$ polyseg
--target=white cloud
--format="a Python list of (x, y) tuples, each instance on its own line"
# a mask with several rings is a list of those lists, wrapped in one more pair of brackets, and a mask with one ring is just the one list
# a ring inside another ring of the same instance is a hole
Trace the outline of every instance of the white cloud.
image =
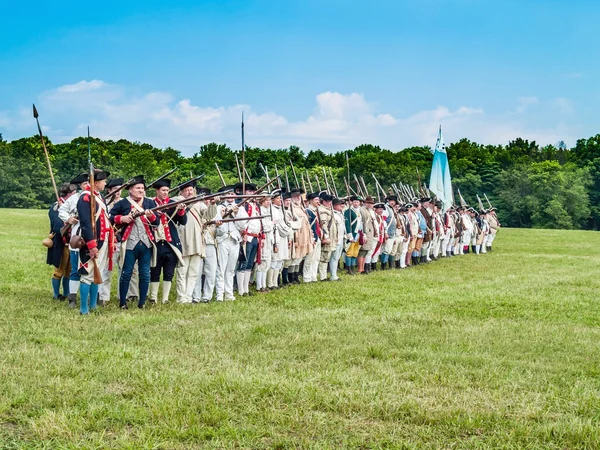
[(512, 114), (522, 114), (524, 113), (533, 106), (539, 105), (539, 99), (534, 96), (528, 96), (524, 97), (518, 97), (518, 104)]
[(560, 113), (569, 115), (574, 113), (575, 109), (572, 101), (566, 98), (561, 97), (559, 98), (555, 98), (551, 103), (554, 107), (558, 109)]
[[(443, 106), (416, 112), (405, 117), (395, 117), (391, 114), (379, 111), (360, 93), (343, 94), (336, 92), (324, 92), (317, 95), (314, 109), (304, 120), (292, 121), (277, 113), (255, 111), (251, 105), (233, 105), (214, 108), (195, 105), (188, 99), (177, 99), (167, 92), (153, 92), (139, 95), (131, 94), (122, 86), (110, 84), (100, 80), (92, 80), (66, 85), (42, 93), (37, 103), (41, 121), (46, 132), (54, 142), (63, 142), (85, 134), (86, 128), (90, 124), (92, 135), (107, 139), (126, 139), (147, 142), (160, 147), (171, 146), (191, 155), (204, 143), (213, 142), (226, 143), (233, 148), (240, 147), (240, 118), (243, 110), (245, 115), (246, 144), (256, 147), (284, 148), (296, 144), (306, 151), (317, 148), (330, 151), (352, 148), (363, 143), (370, 143), (394, 150), (416, 145), (434, 145), (438, 127), (442, 123), (447, 142), (451, 142), (466, 137), (477, 142), (494, 144), (505, 143), (519, 136), (545, 143), (574, 140), (567, 126), (563, 124), (536, 129), (524, 125), (521, 118), (529, 108), (539, 104), (537, 97), (520, 97), (513, 112), (496, 115), (487, 113), (480, 107), (463, 106), (453, 109)], [(35, 127), (28, 107), (18, 111), (0, 111), (0, 130), (9, 139), (33, 134)], [(568, 109), (568, 99), (554, 99), (555, 106)]]

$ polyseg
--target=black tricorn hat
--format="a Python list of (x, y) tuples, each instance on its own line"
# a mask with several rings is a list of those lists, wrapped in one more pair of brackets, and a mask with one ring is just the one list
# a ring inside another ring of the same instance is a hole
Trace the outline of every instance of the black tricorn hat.
[(291, 189), (290, 193), (292, 196), (304, 194), (304, 190), (300, 188), (294, 188), (292, 189)]
[(317, 198), (319, 198), (319, 194), (318, 192), (315, 192), (307, 194), (306, 198), (307, 200), (311, 200)]
[[(223, 192), (228, 191), (234, 189), (234, 185), (226, 185), (219, 188), (217, 192)], [(233, 193), (232, 195), (234, 195)]]
[(105, 180), (109, 177), (110, 173), (99, 169), (94, 169), (94, 181), (101, 181)]
[(323, 191), (319, 193), (319, 198), (324, 201), (332, 201), (334, 197), (325, 191)]
[(289, 199), (291, 199), (291, 193), (287, 192), (285, 194), (284, 192), (282, 196), (284, 200)]
[(145, 182), (144, 177), (143, 175), (139, 175), (134, 177), (133, 177), (129, 187), (130, 190), (133, 186), (140, 184), (144, 184), (145, 187)]
[(190, 186), (195, 188), (197, 185), (197, 184), (196, 180), (192, 179), (187, 182), (184, 182), (178, 186), (179, 191), (180, 191)]
[(362, 201), (361, 197), (356, 195), (352, 195), (354, 196), (350, 196), (349, 200), (352, 201)]
[(120, 186), (124, 183), (124, 179), (122, 178), (113, 178), (106, 184), (106, 188), (108, 189), (118, 187), (116, 186)]
[(200, 195), (210, 195), (211, 193), (211, 189), (207, 187), (201, 187), (197, 189), (197, 194)]
[(342, 199), (335, 197), (337, 198), (333, 198), (332, 203), (334, 205), (343, 204), (345, 203)]
[(256, 191), (257, 189), (257, 185), (253, 183), (245, 183), (245, 187), (242, 183), (243, 182), (239, 182), (234, 185), (234, 190), (243, 194), (242, 189), (245, 188), (246, 191)]
[(374, 204), (374, 209), (378, 209), (379, 208), (383, 209), (385, 208), (385, 204), (381, 202), (377, 202), (379, 203)]
[(395, 195), (388, 195), (385, 200), (388, 201), (393, 201), (398, 202), (398, 197)]
[(73, 184), (80, 184), (89, 180), (89, 175), (86, 171), (85, 173), (81, 173), (74, 178), (70, 183)]
[(148, 187), (151, 188), (158, 189), (165, 186), (170, 188), (171, 186), (171, 180), (169, 179), (164, 178), (159, 180), (158, 180)]
[(419, 200), (421, 204), (422, 203), (430, 202), (433, 200), (429, 197), (424, 197)]

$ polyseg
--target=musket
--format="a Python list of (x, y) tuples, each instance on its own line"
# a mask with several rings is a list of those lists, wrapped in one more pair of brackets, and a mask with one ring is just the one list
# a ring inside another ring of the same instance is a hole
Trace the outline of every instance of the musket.
[[(96, 211), (97, 207), (96, 202), (95, 179), (95, 170), (91, 158), (90, 135), (88, 125), (88, 155), (89, 171), (90, 191), (90, 214), (92, 233), (93, 239), (97, 239), (96, 230)], [(98, 285), (102, 284), (102, 277), (97, 263), (96, 258), (91, 258), (93, 263), (93, 283)]]
[(360, 179), (362, 183), (363, 188), (364, 186), (364, 191), (367, 196), (369, 195), (367, 187), (363, 177), (361, 175)]
[[(249, 195), (235, 195), (235, 198), (242, 198), (246, 199), (237, 205), (238, 209), (239, 208), (243, 207), (249, 200), (253, 198), (265, 197), (268, 195), (260, 195), (260, 193), (268, 187), (274, 182), (276, 181), (276, 179), (272, 179), (272, 180), (259, 188), (256, 190), (255, 194)], [(233, 211), (229, 211), (224, 218), (233, 213)], [(231, 196), (224, 196), (227, 197), (233, 197)]]
[(245, 166), (244, 168), (244, 172), (248, 180), (248, 182), (252, 183), (252, 180)]
[(218, 219), (212, 220), (205, 223), (204, 226), (213, 225), (213, 224), (222, 223), (253, 220), (260, 219), (268, 218), (272, 217), (269, 215), (261, 215), (263, 216), (244, 217), (240, 218)]
[[(197, 181), (201, 179), (206, 175), (204, 174), (201, 175), (193, 178), (192, 178), (181, 183), (177, 186), (170, 189), (169, 192), (170, 193), (178, 190), (183, 186), (186, 184)], [(152, 183), (152, 184), (156, 183), (156, 181)]]
[[(267, 168), (261, 163), (259, 163), (259, 166), (264, 173), (265, 175), (265, 179), (268, 183), (270, 181)], [(269, 193), (271, 191), (270, 187), (269, 189)]]
[(289, 193), (290, 191), (290, 187), (289, 180), (288, 176), (287, 169), (286, 165), (284, 165), (284, 173), (286, 185), (287, 192)]
[(350, 187), (348, 182), (345, 176), (344, 179), (344, 183), (346, 187), (347, 193), (347, 194), (348, 199), (351, 195)]
[[(248, 175), (247, 174), (245, 166), (245, 153), (244, 132), (244, 114), (242, 110), (241, 130), (242, 158), (242, 174), (241, 172), (242, 178), (241, 180), (242, 184), (242, 193), (245, 193), (245, 178), (244, 174)], [(247, 178), (250, 180), (250, 177)]]
[(236, 165), (238, 176), (238, 181), (241, 182), (242, 182), (242, 178), (241, 173), (239, 162), (237, 154), (236, 153), (235, 158)]
[(277, 165), (274, 165), (275, 169), (275, 172), (278, 183), (278, 189), (281, 189), (281, 180), (280, 175), (278, 171)]
[(126, 182), (118, 186), (117, 186), (106, 194), (105, 199), (105, 200), (107, 204), (111, 202), (113, 200), (117, 193), (124, 189), (127, 189), (134, 184), (135, 178), (131, 178)]
[(301, 174), (302, 187), (305, 193), (307, 192), (306, 187), (305, 180), (303, 174)]
[(217, 197), (227, 197), (228, 193), (233, 191), (233, 188), (228, 190), (211, 194), (203, 194), (182, 199), (168, 203), (162, 204), (155, 207), (147, 210), (137, 211), (133, 211), (131, 214), (133, 218), (139, 217), (149, 212), (159, 212), (166, 209), (171, 209), (180, 205), (189, 205), (201, 201), (206, 200)]
[(318, 190), (318, 192), (321, 192), (322, 191), (319, 179), (317, 175), (318, 174), (314, 174), (315, 177)]
[(45, 155), (49, 172), (50, 174), (51, 180), (56, 198), (58, 204), (60, 207), (60, 199), (54, 177), (49, 156), (45, 143), (38, 117), (40, 117), (34, 103), (33, 105), (33, 115), (36, 120), (39, 134), (41, 139), (42, 145)]
[(223, 187), (224, 186), (226, 185), (226, 184), (223, 176), (217, 163), (215, 162), (216, 169), (217, 171)]
[(310, 188), (311, 193), (314, 192), (312, 184), (310, 180), (310, 177), (308, 172), (306, 168), (305, 171), (305, 173), (306, 179)]
[(490, 209), (492, 208), (492, 206), (486, 194), (484, 192), (484, 197), (485, 197)]
[(294, 175), (296, 186), (296, 188), (299, 188), (300, 186), (296, 172), (293, 164), (291, 159), (289, 160), (293, 175)]
[(385, 192), (379, 183), (376, 177), (373, 172), (371, 174), (373, 178), (374, 179), (378, 197), (379, 202), (381, 202), (380, 192), (380, 188), (383, 193), (385, 199), (386, 195)]
[(345, 154), (346, 158), (347, 174), (347, 179), (349, 183), (350, 181), (350, 171), (349, 160), (348, 153), (346, 150)]
[(324, 166), (322, 166), (322, 170), (324, 178), (325, 184), (327, 190), (330, 195), (334, 194), (329, 184), (329, 180), (328, 182), (326, 171)]
[(334, 179), (331, 167), (329, 167), (329, 172), (332, 184), (332, 186), (335, 192), (336, 197), (339, 197), (335, 181), (335, 179)]
[(357, 186), (358, 194), (359, 196), (360, 194), (363, 198), (367, 196), (363, 193), (362, 188), (358, 179), (355, 173), (354, 175), (354, 179)]
[(150, 183), (149, 183), (145, 186), (150, 187), (156, 183), (164, 179), (168, 176), (170, 175), (178, 169), (176, 166), (175, 168), (174, 168), (170, 170), (166, 173), (162, 175), (158, 178)]
[(478, 202), (478, 203), (480, 210), (480, 211), (485, 210), (484, 206), (481, 199), (477, 193), (476, 195)]

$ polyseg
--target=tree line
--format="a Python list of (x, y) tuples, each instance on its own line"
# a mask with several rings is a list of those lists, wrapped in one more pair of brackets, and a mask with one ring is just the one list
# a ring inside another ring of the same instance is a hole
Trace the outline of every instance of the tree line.
[[(600, 134), (588, 139), (581, 139), (570, 149), (562, 144), (542, 146), (519, 137), (505, 145), (484, 145), (464, 139), (447, 146), (447, 150), (455, 193), (459, 190), (469, 205), (477, 206), (476, 195), (485, 193), (496, 208), (503, 226), (574, 229), (597, 229), (600, 225)], [(262, 184), (266, 177), (260, 165), (267, 167), (272, 178), (277, 167), (281, 176), (286, 165), (290, 184), (296, 184), (288, 161), (293, 162), (297, 173), (308, 173), (316, 191), (316, 176), (324, 187), (322, 167), (330, 168), (340, 195), (347, 195), (343, 179), (347, 174), (347, 158), (351, 174), (363, 177), (372, 196), (377, 194), (371, 172), (375, 174), (386, 190), (392, 183), (419, 184), (428, 182), (433, 154), (429, 147), (412, 147), (396, 152), (365, 143), (353, 149), (331, 153), (315, 150), (305, 153), (295, 146), (284, 149), (247, 148), (245, 154), (246, 169), (253, 181)], [(241, 152), (222, 144), (212, 143), (201, 146), (193, 156), (187, 157), (171, 147), (160, 149), (148, 144), (123, 140), (114, 141), (91, 138), (90, 145), (94, 165), (126, 179), (143, 173), (149, 181), (175, 167), (179, 168), (172, 176), (174, 183), (204, 173), (202, 184), (216, 190), (222, 184), (214, 163), (217, 163), (227, 184), (238, 180), (236, 157)], [(39, 136), (26, 137), (8, 142), (0, 137), (0, 208), (46, 208), (55, 200)], [(67, 143), (55, 144), (45, 138), (57, 183), (66, 182), (87, 169), (88, 137), (79, 137)]]

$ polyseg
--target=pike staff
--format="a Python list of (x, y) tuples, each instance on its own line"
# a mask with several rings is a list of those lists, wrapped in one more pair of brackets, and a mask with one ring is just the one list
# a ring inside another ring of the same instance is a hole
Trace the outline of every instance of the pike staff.
[[(33, 106), (33, 115), (36, 120), (37, 125), (39, 134), (41, 139), (42, 145), (44, 151), (49, 172), (54, 192), (58, 203), (60, 206), (60, 199), (54, 177), (49, 156), (45, 143), (38, 117), (40, 117), (34, 103)], [(89, 137), (89, 128), (88, 130), (88, 139)]]

